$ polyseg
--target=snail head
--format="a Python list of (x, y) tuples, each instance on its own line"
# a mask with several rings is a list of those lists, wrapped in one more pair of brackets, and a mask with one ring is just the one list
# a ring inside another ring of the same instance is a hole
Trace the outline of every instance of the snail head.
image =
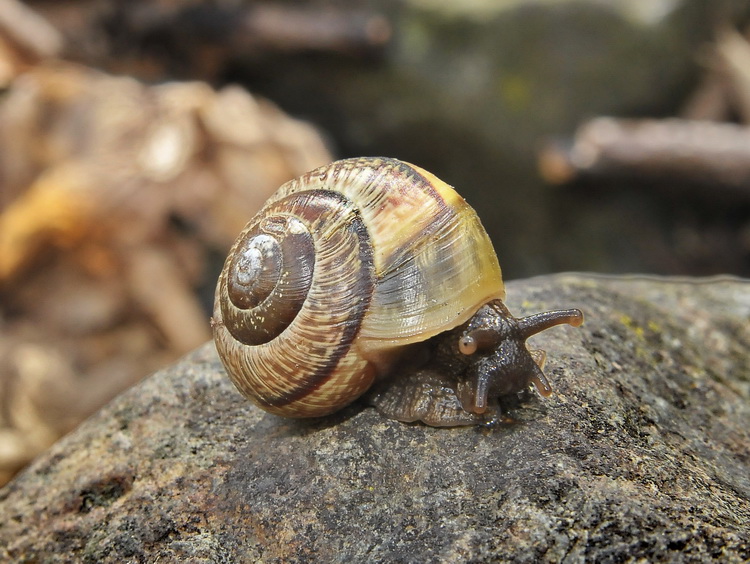
[(566, 324), (579, 327), (583, 321), (583, 313), (577, 309), (544, 312), (521, 318), (515, 318), (500, 300), (495, 300), (483, 306), (458, 332), (458, 350), (467, 364), (457, 388), (458, 397), (464, 410), (479, 414), (485, 413), (489, 407), (488, 403), (501, 396), (519, 392), (533, 384), (539, 393), (546, 397), (552, 393), (552, 389), (542, 370), (546, 354), (540, 350), (528, 350), (525, 340), (533, 335), (557, 325)]

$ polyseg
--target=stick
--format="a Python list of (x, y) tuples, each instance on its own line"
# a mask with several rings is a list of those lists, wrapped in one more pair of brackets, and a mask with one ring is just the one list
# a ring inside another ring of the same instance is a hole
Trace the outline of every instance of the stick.
[(591, 120), (580, 127), (571, 142), (550, 144), (542, 150), (539, 159), (540, 172), (547, 181), (557, 184), (567, 182), (578, 176), (593, 175), (632, 174), (645, 177), (664, 177), (681, 178), (693, 182), (719, 184), (740, 189), (750, 198), (750, 128), (737, 124), (675, 119), (655, 120), (622, 120), (602, 117)]

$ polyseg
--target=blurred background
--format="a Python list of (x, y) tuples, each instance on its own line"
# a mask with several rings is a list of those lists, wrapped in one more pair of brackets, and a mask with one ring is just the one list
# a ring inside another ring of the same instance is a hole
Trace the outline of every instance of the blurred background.
[(119, 392), (210, 338), (207, 324), (216, 277), (231, 242), (266, 198), (283, 182), (336, 158), (366, 155), (393, 156), (422, 166), (455, 187), (478, 211), (495, 244), (506, 280), (569, 270), (699, 276), (721, 273), (750, 277), (750, 3), (742, 0), (433, 0), (336, 1), (224, 0), (1, 0), (0, 9), (0, 485), (38, 453)]

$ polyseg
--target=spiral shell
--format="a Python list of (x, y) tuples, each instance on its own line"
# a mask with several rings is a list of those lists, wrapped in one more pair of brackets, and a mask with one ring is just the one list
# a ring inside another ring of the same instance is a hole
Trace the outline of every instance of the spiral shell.
[(500, 267), (489, 239), (474, 211), (451, 187), (417, 166), (391, 159), (362, 158), (338, 161), (284, 184), (245, 228), (229, 253), (217, 286), (213, 322), (215, 343), (230, 377), (241, 392), (267, 411), (290, 417), (321, 416), (336, 411), (361, 395), (407, 344), (423, 341), (467, 321), (484, 302), (505, 297)]

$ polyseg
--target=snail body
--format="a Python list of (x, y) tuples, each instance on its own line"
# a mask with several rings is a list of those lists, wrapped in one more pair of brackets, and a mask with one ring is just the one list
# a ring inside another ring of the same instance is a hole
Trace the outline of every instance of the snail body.
[[(472, 363), (511, 341), (497, 338), (498, 317), (518, 323), (503, 306), (504, 288), (500, 267), (490, 241), (476, 213), (451, 187), (417, 166), (392, 159), (362, 158), (338, 161), (282, 185), (244, 229), (230, 251), (218, 282), (212, 324), (216, 346), (226, 370), (239, 391), (266, 411), (287, 417), (314, 417), (329, 414), (356, 400), (375, 383), (392, 378), (394, 385), (370, 394), (373, 403), (387, 416), (405, 421), (420, 420), (432, 425), (477, 424), (495, 412), (492, 394), (509, 393), (505, 388), (480, 377)], [(521, 340), (519, 351), (523, 366), (520, 376), (501, 378), (516, 392), (534, 382), (542, 392), (549, 388), (540, 369), (542, 357), (528, 351)], [(405, 367), (402, 361), (409, 348), (439, 351), (422, 365)], [(579, 310), (545, 313), (547, 325), (563, 323), (580, 324)], [(528, 337), (532, 322), (511, 338)], [(434, 394), (434, 385), (447, 391)]]

